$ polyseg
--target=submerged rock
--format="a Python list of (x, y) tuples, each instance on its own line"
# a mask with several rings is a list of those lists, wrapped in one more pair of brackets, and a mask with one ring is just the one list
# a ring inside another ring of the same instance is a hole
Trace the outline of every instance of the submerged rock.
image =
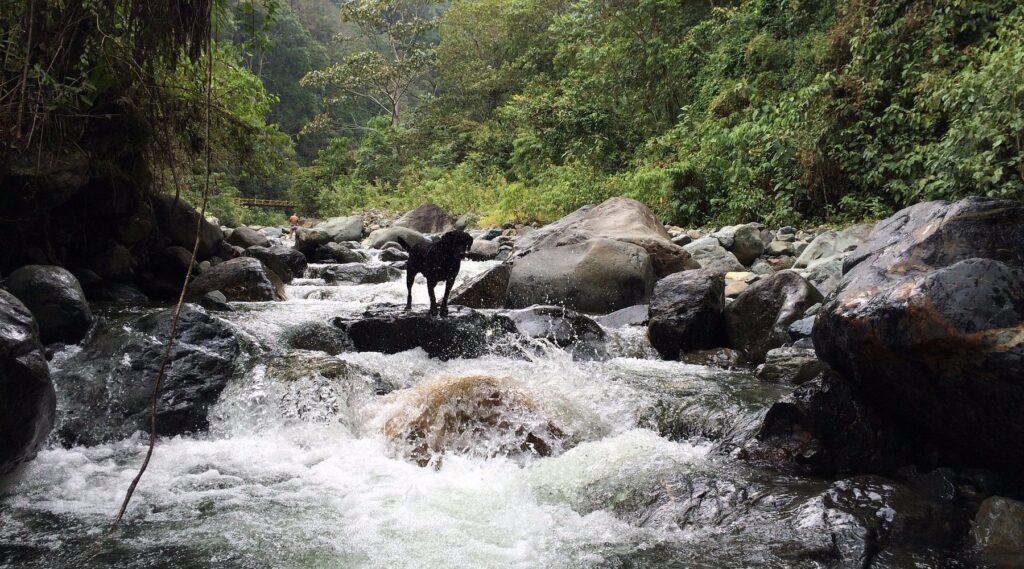
[(55, 395), (42, 345), (39, 339), (37, 325), (28, 308), (9, 292), (0, 289), (0, 475), (11, 472), (19, 465), (34, 458), (50, 432), (54, 423)]
[(845, 259), (845, 274), (837, 290), (821, 308), (812, 335), (819, 356), (853, 386), (889, 422), (972, 465), (1017, 471), (1024, 466), (1024, 415), (1019, 411), (1024, 400), (1024, 247), (1024, 205), (1006, 200), (970, 198), (953, 203), (938, 201), (914, 205), (879, 223), (866, 241)]
[(383, 432), (398, 453), (422, 466), (436, 464), (446, 453), (480, 456), (488, 458), (499, 456), (549, 456), (560, 453), (566, 436), (562, 429), (547, 417), (534, 397), (508, 381), (486, 376), (473, 375), (432, 381), (392, 395), (393, 405), (391, 415), (384, 421)]
[(449, 305), (449, 314), (444, 317), (430, 316), (426, 310), (405, 311), (403, 306), (386, 304), (370, 305), (357, 320), (334, 319), (334, 325), (346, 331), (356, 350), (394, 354), (419, 347), (425, 350), (429, 356), (443, 360), (478, 357), (496, 349), (493, 344), (516, 332), (515, 324), (507, 317), (498, 315), (488, 316), (474, 310), (460, 306)]
[(7, 277), (4, 284), (8, 291), (20, 300), (31, 313), (38, 324), (39, 339), (45, 344), (57, 342), (72, 344), (77, 343), (85, 337), (94, 320), (93, 316), (81, 286), (73, 274), (64, 268), (50, 265), (27, 265), (16, 270)]
[(724, 277), (704, 269), (698, 271), (688, 271), (671, 275), (657, 282), (651, 300), (648, 327), (648, 337), (652, 345), (664, 359), (678, 359), (681, 352), (685, 352), (715, 347), (722, 345), (722, 311), (724, 307)]
[(216, 290), (222, 292), (229, 301), (269, 301), (282, 300), (286, 298), (284, 286), (277, 274), (270, 270), (258, 259), (250, 257), (239, 257), (216, 265), (193, 278), (188, 288), (187, 299), (197, 299), (207, 293)]
[(524, 309), (501, 312), (514, 322), (519, 333), (526, 337), (547, 340), (562, 348), (566, 348), (578, 359), (606, 359), (608, 355), (604, 331), (596, 322), (588, 317), (571, 310), (558, 306), (547, 306), (539, 305)]
[[(128, 321), (101, 324), (79, 352), (71, 356), (53, 376), (62, 400), (58, 436), (65, 445), (93, 445), (126, 437), (138, 430), (148, 431), (150, 401), (170, 329), (173, 310), (164, 311)], [(234, 331), (225, 323), (192, 304), (184, 304), (182, 308), (175, 341), (165, 373), (157, 406), (157, 433), (169, 436), (205, 430), (208, 423), (208, 412), (234, 373), (234, 360), (241, 351)]]

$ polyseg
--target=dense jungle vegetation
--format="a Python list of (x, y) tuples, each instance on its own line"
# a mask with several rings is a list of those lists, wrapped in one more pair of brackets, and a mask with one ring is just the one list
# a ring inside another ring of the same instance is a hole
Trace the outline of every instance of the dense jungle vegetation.
[[(214, 95), (216, 106), (212, 212), (227, 223), (267, 223), (281, 215), (235, 206), (234, 196), (291, 197), (302, 203), (301, 215), (339, 215), (366, 208), (409, 208), (431, 200), (456, 213), (476, 212), (493, 222), (554, 219), (582, 205), (620, 194), (648, 203), (667, 223), (697, 225), (758, 220), (775, 224), (876, 218), (920, 200), (979, 194), (1024, 199), (1024, 11), (1017, 0), (744, 0), (739, 2), (691, 0), (456, 0), (447, 4), (414, 0), (256, 0), (216, 4)], [(175, 154), (191, 165), (179, 178), (186, 194), (195, 196), (200, 164), (186, 158), (199, 147), (202, 67), (187, 58), (173, 58), (153, 71), (163, 104), (174, 123), (159, 155)], [(49, 82), (44, 67), (26, 67), (26, 79), (58, 89), (57, 105), (96, 103), (114, 82), (133, 82), (130, 66), (82, 69), (76, 81)], [(5, 78), (22, 73), (24, 32), (8, 29), (19, 14), (4, 16)], [(156, 184), (174, 185), (169, 167), (156, 169)], [(57, 2), (28, 2), (54, 11)]]

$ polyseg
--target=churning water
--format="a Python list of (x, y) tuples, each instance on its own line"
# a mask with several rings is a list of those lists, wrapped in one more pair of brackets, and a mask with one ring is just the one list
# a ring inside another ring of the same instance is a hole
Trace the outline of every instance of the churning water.
[[(731, 456), (738, 444), (750, 437), (765, 409), (785, 391), (759, 383), (752, 375), (655, 360), (641, 330), (608, 330), (611, 361), (577, 361), (557, 347), (541, 345), (520, 359), (496, 356), (441, 362), (418, 350), (398, 354), (314, 352), (288, 349), (282, 339), (287, 330), (361, 313), (369, 302), (405, 302), (404, 283), (328, 286), (315, 277), (293, 282), (286, 302), (236, 305), (237, 311), (222, 315), (246, 338), (247, 354), (213, 412), (208, 434), (161, 439), (123, 525), (110, 536), (104, 534), (145, 451), (144, 435), (94, 447), (48, 448), (0, 490), (0, 560), (17, 567), (424, 568), (488, 568), (825, 566), (831, 544), (822, 527), (821, 495), (829, 485), (756, 470)], [(465, 446), (422, 468), (385, 435), (390, 417), (416, 411), (416, 392), (467, 375), (488, 377), (516, 393), (530, 413), (512, 413), (474, 435), (479, 448)], [(539, 417), (557, 427), (560, 438), (547, 456), (501, 453), (502, 437), (529, 427)], [(475, 275), (493, 264), (465, 262), (462, 278)], [(426, 303), (425, 286), (417, 284), (414, 302)], [(344, 373), (325, 373), (333, 365)]]

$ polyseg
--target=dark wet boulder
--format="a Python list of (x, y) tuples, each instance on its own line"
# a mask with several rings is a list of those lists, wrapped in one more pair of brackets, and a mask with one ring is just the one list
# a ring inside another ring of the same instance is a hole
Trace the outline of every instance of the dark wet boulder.
[(476, 309), (487, 309), (502, 308), (505, 304), (509, 280), (511, 273), (511, 264), (503, 263), (485, 271), (465, 281), (453, 290), (450, 301), (452, 303)]
[(633, 305), (646, 303), (656, 280), (650, 257), (644, 249), (636, 245), (616, 240), (600, 238), (592, 239), (576, 244), (538, 250), (514, 261), (509, 278), (506, 301), (508, 308), (523, 308), (537, 304), (554, 304), (589, 313), (607, 313)]
[(251, 247), (246, 250), (246, 255), (260, 260), (263, 264), (277, 275), (283, 283), (289, 283), (295, 278), (300, 278), (304, 275), (307, 265), (306, 257), (292, 247), (274, 246), (272, 247)]
[(673, 274), (658, 281), (651, 299), (648, 326), (648, 337), (652, 345), (664, 359), (679, 359), (679, 353), (722, 346), (722, 311), (725, 304), (723, 276), (704, 269)]
[(454, 218), (437, 205), (432, 203), (426, 203), (404, 214), (393, 223), (393, 227), (405, 227), (421, 233), (443, 233), (454, 228)]
[(400, 237), (409, 245), (413, 246), (427, 239), (423, 234), (411, 228), (398, 226), (393, 226), (376, 230), (370, 233), (367, 239), (369, 247), (379, 249), (388, 243), (398, 243)]
[(251, 257), (239, 257), (214, 266), (193, 278), (189, 285), (187, 299), (196, 299), (211, 291), (217, 290), (223, 293), (229, 301), (267, 301), (282, 300), (286, 298), (284, 286), (279, 277), (259, 260)]
[(607, 315), (601, 316), (596, 319), (599, 324), (607, 328), (621, 328), (629, 326), (647, 326), (649, 319), (649, 305), (644, 304), (640, 304), (618, 310)]
[(160, 275), (172, 281), (182, 281), (187, 273), (194, 271), (198, 264), (193, 262), (191, 251), (180, 246), (171, 246), (162, 249), (151, 257), (151, 262), (153, 270)]
[(1004, 200), (971, 198), (952, 203), (940, 201), (914, 205), (879, 223), (866, 241), (846, 258), (843, 281), (820, 310), (812, 336), (818, 355), (866, 398), (886, 420), (975, 466), (1018, 471), (1024, 463), (1024, 340), (1024, 205)]
[(92, 257), (89, 262), (89, 267), (97, 274), (104, 279), (115, 282), (128, 283), (134, 282), (135, 276), (134, 269), (136, 262), (129, 250), (123, 246), (115, 244)]
[(86, 295), (90, 302), (105, 302), (125, 304), (139, 304), (149, 302), (149, 298), (140, 290), (134, 286), (127, 284), (107, 282), (106, 281), (86, 289)]
[(0, 289), (0, 475), (13, 471), (18, 465), (34, 458), (53, 427), (55, 408), (55, 393), (35, 320), (28, 308), (9, 292)]
[(304, 255), (310, 261), (315, 261), (315, 256), (319, 248), (331, 242), (331, 236), (326, 232), (318, 229), (298, 228), (295, 233), (295, 239), (294, 248)]
[(816, 320), (816, 315), (811, 315), (797, 320), (790, 324), (789, 329), (789, 337), (794, 342), (799, 340), (811, 337), (814, 324)]
[(425, 309), (405, 311), (403, 306), (386, 304), (370, 305), (361, 316), (353, 320), (336, 318), (333, 323), (347, 333), (357, 351), (381, 352), (391, 354), (405, 351), (419, 347), (425, 350), (430, 357), (446, 360), (456, 358), (472, 358), (484, 355), (496, 349), (493, 343), (517, 332), (515, 325), (509, 318), (499, 315), (490, 316), (462, 306), (449, 306), (449, 314), (444, 317), (431, 316)]
[(156, 195), (152, 199), (154, 217), (161, 233), (171, 239), (174, 243), (191, 251), (195, 244), (197, 225), (199, 230), (199, 241), (198, 256), (201, 260), (219, 253), (223, 239), (223, 233), (219, 227), (211, 223), (200, 215), (194, 208), (183, 200), (167, 195)]
[[(60, 393), (62, 415), (58, 432), (60, 440), (67, 445), (93, 445), (124, 438), (139, 430), (148, 431), (150, 400), (170, 330), (173, 310), (165, 310), (154, 314), (102, 323), (94, 335), (53, 374)], [(176, 335), (157, 405), (157, 433), (169, 436), (204, 430), (208, 424), (208, 413), (233, 375), (234, 361), (240, 350), (237, 338), (231, 327), (191, 303), (182, 306)]]
[(1024, 502), (998, 496), (993, 496), (983, 501), (972, 522), (971, 541), (981, 561), (988, 567), (995, 569), (1010, 569), (1024, 566)]
[(230, 312), (234, 310), (230, 305), (225, 295), (219, 291), (214, 290), (206, 293), (197, 299), (196, 302), (202, 307), (210, 311), (217, 311)]
[(409, 257), (408, 253), (397, 243), (387, 243), (382, 249), (379, 256), (379, 260), (383, 262), (396, 262), (407, 261)]
[(523, 235), (516, 243), (515, 257), (527, 256), (539, 251), (580, 244), (588, 240), (609, 239), (638, 246), (648, 254), (655, 276), (660, 277), (680, 271), (699, 267), (683, 248), (673, 243), (669, 234), (657, 217), (647, 206), (635, 200), (622, 197), (613, 197), (596, 206), (585, 206), (554, 223)]
[(332, 242), (317, 248), (314, 258), (319, 263), (362, 263), (369, 260), (369, 256), (365, 253), (352, 248), (343, 244)]
[(78, 343), (85, 337), (94, 319), (84, 293), (78, 281), (72, 273), (63, 268), (50, 265), (27, 265), (16, 270), (5, 278), (5, 288), (16, 297), (30, 310), (38, 325), (39, 337), (44, 344), (58, 342), (70, 344)]
[(344, 352), (353, 351), (353, 345), (345, 331), (329, 323), (316, 321), (317, 322), (304, 322), (286, 329), (282, 336), (282, 343), (289, 349), (325, 352), (330, 355), (336, 355)]
[(500, 312), (511, 319), (521, 335), (529, 338), (546, 340), (562, 348), (566, 348), (577, 359), (590, 360), (607, 358), (608, 354), (605, 342), (605, 334), (600, 325), (589, 317), (559, 306), (547, 306), (539, 305), (523, 309)]
[(226, 240), (229, 244), (246, 249), (250, 247), (269, 247), (270, 243), (268, 237), (261, 232), (250, 228), (242, 226), (233, 229)]
[(823, 299), (820, 293), (801, 276), (793, 271), (783, 271), (755, 282), (724, 309), (725, 328), (730, 345), (740, 350), (748, 362), (755, 364), (762, 363), (768, 351), (790, 342), (789, 325), (802, 318), (806, 310)]
[(765, 362), (756, 368), (756, 376), (763, 381), (800, 385), (816, 377), (823, 372), (823, 365), (817, 357), (813, 349), (789, 347), (771, 349), (766, 356)]
[(333, 242), (354, 241), (362, 240), (364, 220), (360, 214), (346, 217), (336, 217), (330, 218), (316, 225), (315, 229), (325, 232)]
[(319, 276), (328, 284), (339, 284), (350, 285), (387, 283), (403, 276), (401, 271), (388, 265), (380, 264), (346, 263), (324, 267)]
[(823, 375), (800, 386), (792, 393), (770, 407), (753, 442), (744, 449), (744, 456), (755, 463), (786, 471), (822, 476), (850, 473), (887, 473), (914, 462), (920, 451), (903, 433), (881, 418), (872, 406), (865, 403), (852, 387), (833, 372), (826, 371)]

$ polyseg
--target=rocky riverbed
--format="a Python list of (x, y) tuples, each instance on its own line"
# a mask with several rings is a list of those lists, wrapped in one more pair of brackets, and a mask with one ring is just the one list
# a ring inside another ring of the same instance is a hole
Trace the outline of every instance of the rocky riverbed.
[[(1024, 206), (987, 198), (919, 204), (875, 225), (830, 229), (769, 228), (755, 223), (705, 230), (665, 227), (639, 202), (617, 197), (543, 227), (469, 228), (474, 240), (446, 318), (428, 317), (423, 281), (414, 287), (414, 311), (404, 312), (403, 249), (394, 242), (422, 240), (466, 223), (429, 204), (394, 220), (359, 215), (322, 221), (287, 240), (279, 228), (220, 228), (181, 203), (158, 197), (133, 219), (153, 234), (67, 267), (35, 262), (11, 269), (0, 292), (0, 472), (0, 562), (16, 567), (750, 567), (1016, 567), (1024, 563), (1024, 488), (1020, 481), (1024, 355)], [(150, 390), (170, 323), (169, 295), (186, 270), (193, 274), (158, 412), (159, 444), (124, 526), (109, 536), (102, 535), (144, 452)], [(198, 262), (192, 265), (187, 245), (201, 226)]]

